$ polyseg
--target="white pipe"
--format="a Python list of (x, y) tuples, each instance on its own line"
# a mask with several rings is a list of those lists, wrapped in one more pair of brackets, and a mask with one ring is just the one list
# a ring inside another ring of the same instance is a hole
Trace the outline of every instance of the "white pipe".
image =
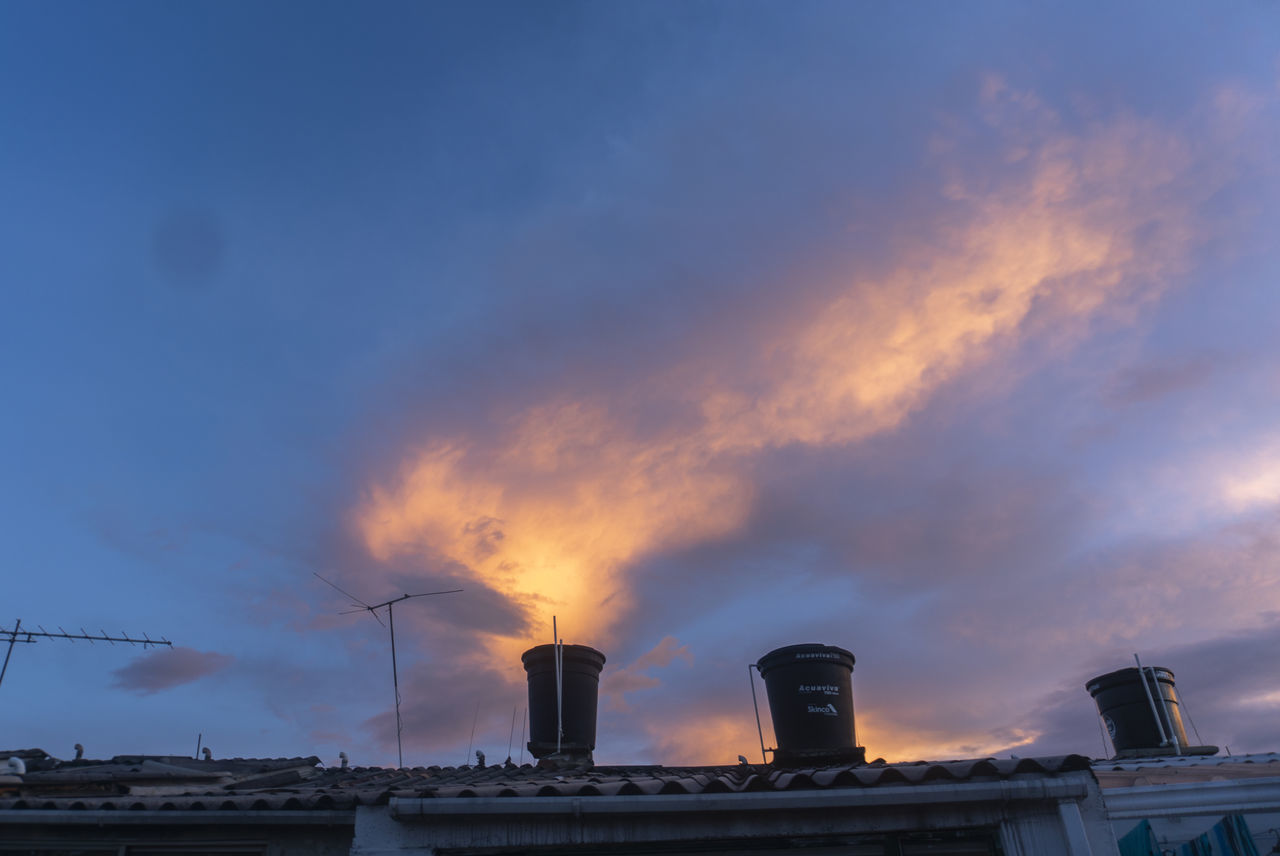
[(1147, 683), (1146, 674), (1137, 653), (1133, 654), (1139, 671), (1139, 677), (1147, 697), (1161, 740), (1160, 746), (1164, 747), (1169, 745), (1169, 740), (1165, 732), (1159, 713), (1152, 696), (1151, 690)]
[(1173, 727), (1173, 722), (1170, 708), (1167, 700), (1159, 689), (1158, 678), (1154, 667), (1147, 667), (1151, 674), (1152, 681), (1160, 700), (1161, 705), (1165, 713), (1166, 720), (1169, 724), (1169, 732), (1168, 737), (1169, 741), (1174, 747), (1178, 755), (1182, 755), (1182, 745), (1178, 739), (1176, 730)]
[(563, 726), (562, 703), (563, 683), (562, 660), (562, 645), (558, 637), (557, 618), (553, 615), (553, 660), (555, 671), (557, 711), (557, 729), (556, 754), (560, 754), (562, 747)]
[(756, 694), (752, 669), (759, 669), (755, 664), (748, 664), (749, 678), (751, 689), (753, 705), (762, 755), (762, 763), (768, 764), (763, 738), (761, 722), (758, 709), (758, 703)]

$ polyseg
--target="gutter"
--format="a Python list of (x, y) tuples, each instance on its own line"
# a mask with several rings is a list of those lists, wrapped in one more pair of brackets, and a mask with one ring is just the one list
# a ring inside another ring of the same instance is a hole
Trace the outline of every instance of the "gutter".
[(1245, 812), (1280, 812), (1280, 776), (1242, 780), (1170, 784), (1103, 789), (1102, 794), (1108, 817), (1113, 820), (1192, 815), (1215, 815)]
[(390, 798), (389, 805), (391, 816), (403, 822), (423, 818), (490, 816), (554, 816), (669, 815), (684, 813), (821, 810), (830, 809), (866, 809), (945, 804), (1080, 801), (1090, 794), (1091, 774), (1084, 772), (1076, 775), (1032, 780), (937, 784), (815, 790), (693, 794), (537, 797)]

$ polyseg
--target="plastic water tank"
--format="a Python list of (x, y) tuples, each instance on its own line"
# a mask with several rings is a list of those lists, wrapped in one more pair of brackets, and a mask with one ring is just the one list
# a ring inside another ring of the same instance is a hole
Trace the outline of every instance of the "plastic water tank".
[(760, 659), (757, 666), (765, 683), (777, 746), (772, 763), (780, 766), (794, 766), (861, 762), (866, 751), (855, 745), (855, 727), (851, 680), (855, 659), (852, 653), (842, 648), (819, 644), (801, 644), (783, 647), (770, 652)]
[(1130, 667), (1095, 677), (1087, 682), (1086, 687), (1094, 699), (1117, 754), (1140, 754), (1145, 751), (1161, 752), (1173, 750), (1171, 746), (1162, 746), (1160, 731), (1162, 726), (1166, 737), (1175, 737), (1181, 747), (1188, 747), (1188, 742), (1183, 723), (1173, 673), (1162, 667), (1144, 667), (1146, 690), (1137, 667)]
[[(563, 671), (562, 717), (563, 731), (559, 742), (560, 754), (565, 757), (590, 760), (595, 746), (599, 677), (606, 660), (605, 654), (587, 646), (569, 644), (561, 646)], [(543, 644), (530, 649), (522, 654), (522, 662), (527, 673), (530, 727), (528, 749), (537, 759), (553, 755), (557, 750), (557, 711), (555, 661), (555, 644)]]

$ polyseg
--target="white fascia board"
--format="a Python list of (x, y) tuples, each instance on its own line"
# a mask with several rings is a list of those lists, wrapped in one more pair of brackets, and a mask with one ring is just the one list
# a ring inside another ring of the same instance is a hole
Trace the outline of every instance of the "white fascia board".
[(1086, 773), (1038, 779), (814, 790), (732, 793), (558, 797), (391, 798), (389, 807), (392, 817), (404, 821), (422, 817), (475, 815), (623, 815), (761, 811), (781, 811), (841, 808), (848, 809), (997, 802), (1082, 800), (1089, 792), (1092, 776)]

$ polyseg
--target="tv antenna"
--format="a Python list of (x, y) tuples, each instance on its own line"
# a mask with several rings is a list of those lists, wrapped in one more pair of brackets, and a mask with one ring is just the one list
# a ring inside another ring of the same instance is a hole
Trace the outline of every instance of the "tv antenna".
[[(399, 767), (403, 768), (402, 736), (402, 721), (400, 711), (400, 694), (398, 688), (398, 675), (395, 644), (393, 607), (396, 603), (415, 598), (461, 592), (461, 589), (437, 591), (415, 594), (406, 593), (399, 597), (377, 604), (369, 604), (342, 589), (332, 582), (317, 573), (313, 572), (316, 577), (352, 601), (352, 609), (344, 610), (337, 614), (343, 615), (367, 611), (380, 625), (389, 626), (391, 646), (391, 656), (393, 671), (393, 680), (398, 756)], [(384, 625), (377, 611), (386, 607), (388, 622)]]
[(39, 630), (21, 629), (21, 619), (17, 619), (13, 628), (0, 628), (0, 641), (7, 637), (8, 646), (0, 672), (0, 684), (3, 681), (15, 644), (20, 642), (34, 644), (39, 638), (62, 639), (73, 641), (106, 642), (113, 645), (118, 642), (133, 645), (142, 645), (144, 649), (150, 646), (163, 646), (172, 647), (172, 643), (165, 638), (153, 639), (144, 633), (141, 638), (134, 637), (122, 632), (119, 636), (112, 636), (104, 630), (97, 634), (90, 634), (80, 627), (80, 633), (69, 633), (59, 626), (58, 632), (47, 631), (40, 625), (36, 625)]

